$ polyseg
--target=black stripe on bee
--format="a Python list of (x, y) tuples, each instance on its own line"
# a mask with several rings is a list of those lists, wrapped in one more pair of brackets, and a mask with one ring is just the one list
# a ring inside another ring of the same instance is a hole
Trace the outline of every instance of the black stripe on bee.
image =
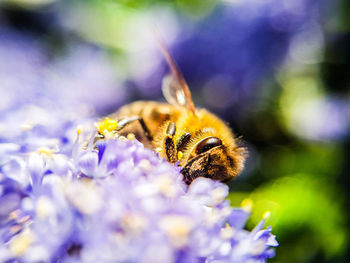
[(169, 120), (170, 118), (170, 114), (167, 112), (163, 112), (158, 110), (160, 109), (158, 107), (154, 107), (151, 112), (150, 114), (150, 118), (158, 123), (164, 123), (164, 122)]

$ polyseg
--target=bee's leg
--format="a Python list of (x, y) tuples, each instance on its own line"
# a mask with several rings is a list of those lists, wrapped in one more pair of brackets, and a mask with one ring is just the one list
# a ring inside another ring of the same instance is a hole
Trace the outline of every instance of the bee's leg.
[(173, 137), (176, 131), (176, 126), (174, 122), (169, 122), (166, 129), (165, 142), (164, 140), (165, 151), (167, 158), (169, 162), (174, 163), (178, 161), (176, 146), (175, 148), (175, 143)]
[(181, 136), (177, 142), (176, 144), (176, 148), (178, 152), (183, 150), (190, 140), (191, 136), (191, 134), (187, 132), (182, 135)]
[(138, 121), (140, 124), (143, 130), (144, 134), (150, 142), (151, 141), (153, 140), (153, 136), (151, 134), (149, 129), (144, 121), (142, 117), (134, 116), (132, 117), (127, 117), (123, 118), (120, 120), (118, 120), (118, 127), (116, 130), (117, 132), (122, 130), (124, 128), (129, 124), (135, 122), (133, 121)]

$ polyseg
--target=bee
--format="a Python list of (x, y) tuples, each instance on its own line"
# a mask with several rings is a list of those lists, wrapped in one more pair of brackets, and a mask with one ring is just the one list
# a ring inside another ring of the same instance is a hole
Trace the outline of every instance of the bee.
[(163, 79), (162, 92), (168, 103), (163, 103), (152, 101), (138, 101), (124, 106), (116, 112), (108, 116), (98, 130), (98, 137), (103, 139), (106, 125), (115, 133), (126, 136), (131, 134), (148, 148), (153, 150), (171, 163), (177, 163), (182, 168), (181, 173), (183, 174), (185, 183), (189, 184), (198, 177), (204, 177), (224, 182), (228, 182), (235, 177), (242, 171), (246, 154), (246, 149), (240, 145), (239, 141), (225, 122), (205, 109), (195, 107), (191, 95), (189, 88), (183, 76), (176, 63), (162, 41), (158, 39), (163, 54), (170, 68), (170, 73)]

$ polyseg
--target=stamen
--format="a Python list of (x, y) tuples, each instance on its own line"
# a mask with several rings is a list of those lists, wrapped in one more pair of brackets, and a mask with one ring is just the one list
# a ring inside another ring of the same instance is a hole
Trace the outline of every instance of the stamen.
[(77, 129), (77, 133), (79, 136), (82, 132), (82, 127), (80, 126), (79, 125)]
[(17, 220), (17, 223), (21, 224), (25, 223), (30, 220), (30, 216), (27, 215), (27, 216), (22, 217)]
[(41, 154), (52, 155), (55, 153), (55, 150), (47, 148), (48, 147), (39, 147), (37, 150), (37, 152)]
[(10, 230), (10, 234), (15, 234), (19, 232), (22, 228), (22, 226), (20, 225), (15, 225), (11, 227)]
[(11, 220), (17, 219), (20, 213), (20, 210), (18, 209), (13, 211), (9, 214), (8, 219)]
[(20, 126), (22, 130), (27, 131), (31, 130), (33, 127), (33, 125), (31, 124), (23, 124)]
[(101, 134), (105, 134), (107, 132), (111, 132), (117, 129), (118, 125), (118, 122), (115, 120), (111, 119), (107, 117), (103, 121), (96, 124), (94, 125)]
[(226, 223), (225, 227), (221, 229), (220, 234), (223, 239), (229, 239), (233, 237), (235, 232), (233, 228), (227, 223)]
[(161, 147), (157, 147), (155, 150), (156, 153), (161, 153), (162, 152), (162, 148)]
[(34, 241), (34, 237), (32, 233), (28, 230), (24, 230), (21, 234), (17, 236), (11, 241), (10, 246), (10, 250), (14, 255), (19, 256), (23, 255), (25, 252), (30, 246)]
[(127, 139), (130, 140), (134, 140), (135, 139), (135, 135), (133, 133), (129, 133), (127, 136)]
[(193, 222), (188, 218), (184, 216), (176, 215), (168, 215), (170, 216), (165, 216), (160, 222), (160, 227), (169, 237), (174, 246), (178, 248), (183, 247), (187, 244), (189, 235), (193, 227)]

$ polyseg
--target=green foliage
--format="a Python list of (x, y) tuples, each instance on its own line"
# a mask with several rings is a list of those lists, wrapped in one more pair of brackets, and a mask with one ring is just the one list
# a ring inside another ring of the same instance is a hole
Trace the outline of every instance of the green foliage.
[[(278, 240), (280, 244), (275, 262), (308, 262), (314, 256), (319, 254), (328, 258), (336, 255), (342, 253), (345, 247), (347, 239), (347, 230), (345, 226), (345, 219), (343, 216), (343, 205), (342, 196), (338, 194), (338, 189), (333, 185), (331, 181), (311, 174), (299, 173), (277, 179), (262, 186), (257, 189), (251, 194), (251, 198), (254, 202), (252, 219), (248, 227), (250, 227), (261, 219), (262, 214), (266, 211), (271, 211), (271, 217), (267, 223), (272, 225), (275, 233), (278, 233)], [(242, 193), (238, 194), (232, 193), (230, 197), (235, 203), (242, 197)]]
[(296, 143), (289, 145), (274, 145), (263, 150), (263, 154), (261, 156), (261, 165), (260, 169), (263, 176), (267, 179), (279, 177), (282, 175), (297, 173), (306, 173), (317, 174), (316, 178), (332, 176), (336, 175), (340, 168), (343, 160), (340, 149), (336, 145), (316, 143), (312, 144), (301, 144)]

